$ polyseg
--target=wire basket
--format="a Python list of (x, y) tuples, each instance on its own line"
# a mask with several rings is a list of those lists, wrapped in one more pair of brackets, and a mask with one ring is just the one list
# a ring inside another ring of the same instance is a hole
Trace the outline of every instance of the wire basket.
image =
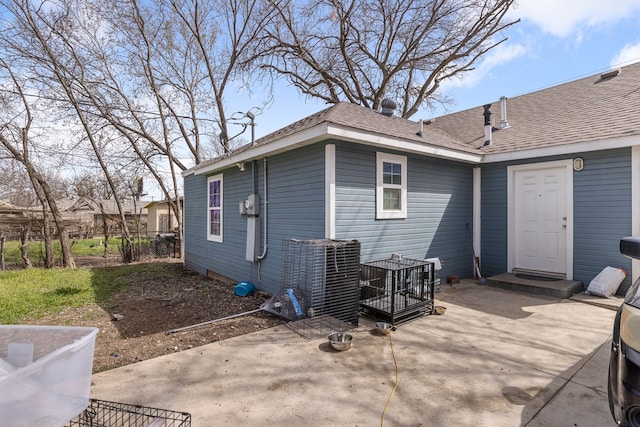
[(80, 414), (66, 426), (112, 427), (191, 427), (191, 414), (184, 412), (180, 412), (122, 403), (94, 399), (90, 399), (87, 409)]

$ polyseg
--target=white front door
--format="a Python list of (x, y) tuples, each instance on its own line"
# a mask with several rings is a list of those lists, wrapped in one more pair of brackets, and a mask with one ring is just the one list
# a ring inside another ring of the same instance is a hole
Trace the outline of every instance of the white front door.
[(510, 233), (512, 268), (517, 269), (568, 275), (568, 243), (569, 237), (568, 226), (571, 221), (570, 214), (572, 202), (571, 186), (568, 185), (571, 170), (563, 164), (540, 164), (515, 167), (510, 170), (512, 182), (511, 224)]

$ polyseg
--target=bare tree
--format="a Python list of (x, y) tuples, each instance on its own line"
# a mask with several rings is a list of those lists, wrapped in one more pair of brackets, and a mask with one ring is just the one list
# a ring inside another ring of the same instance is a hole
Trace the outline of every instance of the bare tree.
[[(30, 213), (31, 219), (28, 224), (39, 224), (39, 235), (43, 238), (44, 250), (43, 263), (46, 268), (52, 268), (54, 264), (54, 254), (52, 246), (53, 237), (49, 226), (52, 220), (46, 196), (38, 184), (31, 181), (26, 168), (20, 168), (18, 163), (11, 154), (11, 159), (3, 162), (4, 167), (0, 167), (0, 199), (8, 201), (12, 205), (29, 208), (41, 207), (41, 218), (35, 218), (35, 212)], [(66, 186), (63, 180), (53, 171), (46, 168), (40, 173), (49, 184), (49, 190), (55, 201), (66, 195)], [(34, 167), (38, 167), (37, 163)], [(3, 147), (8, 152), (10, 151)]]
[(0, 199), (9, 203), (15, 206), (26, 207), (31, 207), (36, 205), (38, 201), (26, 171), (13, 157), (10, 153), (6, 152), (6, 157), (0, 164)]
[(0, 234), (0, 271), (4, 271), (5, 269), (5, 256), (4, 251), (6, 239), (6, 237), (4, 234)]
[[(93, 19), (75, 18), (65, 38), (69, 40), (67, 50), (73, 50), (76, 66), (83, 69), (82, 75), (75, 74), (74, 87), (83, 94), (82, 107), (119, 132), (155, 179), (178, 220), (178, 230), (182, 235), (182, 216), (180, 198), (180, 171), (209, 157), (228, 152), (235, 143), (229, 129), (236, 117), (225, 109), (225, 95), (242, 83), (245, 70), (240, 67), (242, 58), (255, 49), (258, 35), (269, 18), (270, 6), (258, 0), (210, 1), (186, 0), (159, 0), (152, 3), (135, 0), (109, 0), (91, 4), (70, 0), (64, 0), (65, 8), (70, 11), (85, 10)], [(169, 171), (168, 177), (159, 172), (160, 167)]]
[(505, 15), (515, 0), (428, 0), (424, 1), (404, 0), (285, 0), (272, 3), (278, 12), (278, 18), (266, 33), (260, 50), (253, 59), (257, 59), (265, 70), (286, 78), (304, 94), (324, 100), (328, 103), (346, 101), (378, 110), (384, 97), (399, 101), (402, 117), (409, 118), (423, 105), (432, 106), (437, 102), (447, 102), (438, 92), (441, 82), (470, 70), (479, 58), (507, 39), (500, 32), (519, 21), (505, 21)]
[(29, 256), (28, 248), (30, 236), (30, 227), (21, 227), (20, 238), (20, 243), (21, 241), (20, 248), (21, 257), (23, 264), (24, 268), (30, 268), (33, 266)]
[[(124, 262), (129, 262), (132, 258), (132, 244), (121, 200), (117, 193), (116, 185), (103, 154), (104, 145), (100, 138), (102, 134), (100, 124), (96, 122), (94, 116), (87, 112), (83, 104), (86, 81), (82, 79), (88, 72), (83, 66), (85, 58), (75, 47), (74, 42), (83, 40), (72, 37), (74, 23), (81, 22), (86, 16), (76, 15), (64, 4), (48, 8), (22, 0), (7, 2), (6, 9), (11, 12), (13, 18), (11, 30), (3, 39), (4, 44), (17, 56), (29, 62), (32, 77), (40, 80), (41, 84), (45, 87), (72, 112), (93, 152), (94, 157), (112, 191), (114, 200), (120, 213), (119, 217), (122, 242), (121, 250)], [(74, 21), (70, 18), (79, 18)]]
[[(45, 175), (39, 171), (31, 155), (32, 141), (30, 137), (30, 132), (34, 119), (32, 112), (32, 105), (27, 99), (24, 80), (19, 79), (14, 70), (5, 60), (0, 60), (0, 68), (12, 87), (17, 103), (10, 104), (15, 108), (10, 111), (9, 118), (5, 118), (4, 123), (0, 123), (0, 146), (11, 155), (12, 159), (24, 166), (37, 196), (40, 201), (43, 211), (44, 228), (47, 229), (47, 220), (50, 213), (56, 225), (61, 246), (64, 267), (75, 268), (75, 262), (71, 250), (70, 240), (60, 211), (57, 205), (55, 195)], [(52, 264), (51, 259), (52, 255), (49, 235), (45, 230), (45, 247), (47, 248), (45, 264), (49, 268)], [(29, 239), (29, 229), (22, 229), (22, 236), (23, 249)], [(28, 257), (23, 250), (23, 258), (26, 267), (31, 266)]]

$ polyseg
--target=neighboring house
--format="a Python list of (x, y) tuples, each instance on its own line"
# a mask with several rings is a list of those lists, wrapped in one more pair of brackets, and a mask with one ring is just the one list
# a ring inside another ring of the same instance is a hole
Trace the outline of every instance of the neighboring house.
[[(109, 229), (109, 233), (113, 235), (119, 233), (119, 219), (120, 215), (116, 201), (113, 199), (102, 199), (98, 200), (85, 197), (82, 197), (69, 202), (69, 198), (61, 203), (64, 209), (61, 208), (65, 222), (74, 226), (69, 231), (71, 235), (87, 236), (102, 235), (105, 219)], [(129, 224), (138, 221), (142, 228), (140, 232), (146, 235), (147, 209), (144, 207), (150, 202), (144, 201), (125, 200), (121, 202), (124, 213), (125, 219)]]
[[(42, 238), (43, 226), (43, 211), (41, 206), (33, 207), (19, 207), (0, 201), (0, 234), (4, 234), (8, 239), (15, 240), (22, 237), (23, 232), (28, 232), (31, 238), (37, 239)], [(75, 232), (80, 235), (90, 221), (87, 222), (87, 218), (73, 214), (69, 214), (64, 210), (70, 206), (64, 199), (58, 203), (64, 223), (71, 235)], [(57, 231), (53, 218), (49, 216), (48, 228), (51, 235), (56, 235)]]
[[(95, 200), (87, 198), (81, 198), (75, 199), (66, 198), (55, 201), (56, 203), (70, 238), (85, 238), (103, 234), (103, 218), (105, 218), (111, 234), (118, 233), (119, 227), (118, 219), (119, 215), (116, 203), (113, 199), (103, 200)], [(41, 207), (32, 208), (16, 207), (0, 201), (0, 231), (12, 235), (19, 235), (20, 228), (28, 227), (36, 235), (40, 235), (43, 218), (43, 212)], [(142, 228), (141, 233), (146, 234), (147, 209), (143, 207), (149, 202), (143, 201), (129, 201), (122, 202), (126, 220), (131, 223), (138, 220)], [(58, 233), (52, 218), (49, 219), (49, 229), (51, 233)]]
[(57, 206), (62, 216), (65, 226), (70, 237), (75, 238), (84, 238), (91, 237), (101, 232), (101, 228), (96, 228), (96, 224), (93, 210), (93, 206), (82, 198), (78, 199), (70, 198), (65, 198), (56, 201)]
[[(215, 273), (236, 280), (249, 280), (268, 293), (278, 290), (281, 279), (283, 241), (289, 238), (360, 240), (362, 261), (389, 258), (393, 252), (412, 258), (439, 257), (444, 263), (439, 276), (473, 277), (473, 252), (480, 258), (484, 276), (520, 270), (557, 275), (587, 283), (607, 265), (620, 266), (631, 272), (631, 261), (618, 254), (619, 237), (640, 233), (640, 63), (613, 73), (595, 76), (493, 104), (490, 118), (483, 106), (424, 122), (414, 122), (343, 102), (310, 116), (231, 153), (185, 171), (185, 265), (203, 274)], [(509, 126), (501, 127), (501, 109)], [(638, 276), (640, 268), (633, 266), (633, 277)]]
[[(154, 238), (159, 234), (177, 231), (178, 223), (174, 212), (171, 208), (167, 200), (166, 200), (148, 202), (144, 207), (147, 211), (147, 236), (150, 238)], [(183, 199), (180, 197), (180, 203), (183, 204)]]
[(0, 200), (0, 235), (4, 235), (10, 239), (14, 239), (20, 237), (21, 229), (26, 228), (31, 229), (40, 227), (42, 220), (42, 212), (29, 208), (15, 206)]

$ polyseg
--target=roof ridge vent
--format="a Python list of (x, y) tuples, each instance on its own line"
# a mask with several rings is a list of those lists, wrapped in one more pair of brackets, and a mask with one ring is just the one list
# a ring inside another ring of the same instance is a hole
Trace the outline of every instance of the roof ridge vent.
[(394, 100), (387, 98), (386, 98), (382, 100), (381, 105), (381, 114), (389, 117), (393, 116), (394, 113), (397, 108), (397, 104)]
[(621, 69), (619, 68), (617, 68), (617, 69), (606, 72), (600, 74), (600, 79), (603, 80), (609, 79), (617, 76), (621, 73)]

